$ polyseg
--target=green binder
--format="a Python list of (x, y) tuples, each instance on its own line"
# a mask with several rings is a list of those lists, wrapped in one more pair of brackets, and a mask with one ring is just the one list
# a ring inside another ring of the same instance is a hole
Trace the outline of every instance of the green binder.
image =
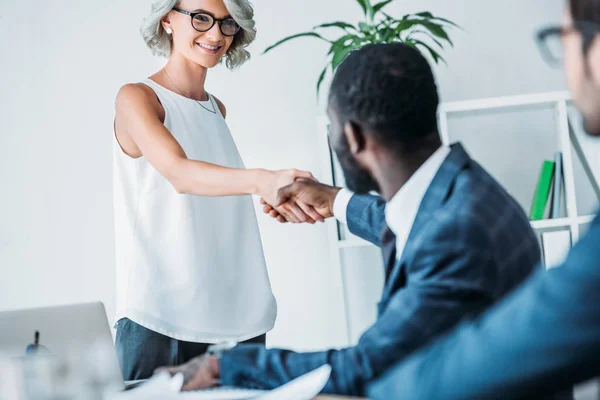
[(542, 166), (532, 205), (530, 212), (530, 220), (534, 221), (543, 219), (551, 187), (555, 166), (554, 162), (545, 160)]

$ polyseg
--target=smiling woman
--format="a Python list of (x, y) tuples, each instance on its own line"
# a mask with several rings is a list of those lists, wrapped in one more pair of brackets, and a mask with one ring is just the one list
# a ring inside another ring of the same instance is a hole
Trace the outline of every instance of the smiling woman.
[[(246, 0), (162, 0), (155, 2), (142, 27), (142, 36), (154, 53), (168, 57), (168, 62), (163, 69), (143, 81), (123, 86), (117, 95), (114, 139), (114, 198), (117, 268), (117, 284), (116, 347), (126, 380), (147, 379), (158, 366), (180, 364), (205, 352), (210, 343), (247, 341), (265, 343), (265, 333), (273, 327), (276, 316), (276, 306), (266, 269), (260, 236), (251, 195), (258, 195), (271, 204), (275, 203), (278, 189), (291, 183), (298, 178), (312, 178), (311, 173), (294, 170), (271, 171), (260, 169), (246, 170), (225, 121), (226, 109), (222, 102), (204, 90), (207, 71), (225, 60), (227, 67), (235, 70), (251, 57), (245, 49), (255, 37), (252, 5)], [(313, 208), (297, 203), (278, 209), (290, 222), (323, 220)]]

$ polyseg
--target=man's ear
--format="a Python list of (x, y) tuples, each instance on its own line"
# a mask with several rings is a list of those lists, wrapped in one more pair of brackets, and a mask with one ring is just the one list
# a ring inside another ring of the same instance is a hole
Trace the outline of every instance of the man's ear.
[(344, 126), (344, 134), (346, 138), (351, 154), (357, 155), (364, 150), (366, 146), (366, 139), (363, 127), (359, 124), (352, 121), (348, 121)]

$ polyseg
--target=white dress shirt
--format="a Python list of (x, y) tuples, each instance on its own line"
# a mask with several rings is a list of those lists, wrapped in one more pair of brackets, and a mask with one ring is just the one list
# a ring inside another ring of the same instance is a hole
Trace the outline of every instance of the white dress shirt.
[[(450, 152), (449, 146), (442, 146), (434, 153), (426, 161), (400, 189), (386, 205), (385, 216), (386, 222), (389, 227), (396, 236), (396, 256), (399, 260), (401, 257), (421, 203), (425, 194), (436, 174)], [(348, 205), (354, 193), (346, 189), (342, 189), (335, 198), (333, 210), (334, 215), (340, 222), (347, 223), (347, 217), (346, 213)]]

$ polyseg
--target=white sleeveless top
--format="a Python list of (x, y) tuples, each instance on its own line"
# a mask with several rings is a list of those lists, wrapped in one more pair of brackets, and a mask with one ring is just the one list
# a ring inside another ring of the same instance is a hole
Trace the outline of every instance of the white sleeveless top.
[[(209, 343), (224, 341), (242, 341), (261, 335), (272, 329), (278, 312), (268, 277), (252, 196), (210, 197), (178, 194), (170, 183), (152, 167), (145, 157), (134, 159), (124, 154), (115, 137), (113, 148), (114, 202), (116, 246), (117, 286), (117, 310), (115, 322), (125, 317), (151, 330), (179, 340)], [(142, 82), (154, 90), (166, 113), (164, 124), (183, 148), (188, 158), (234, 168), (244, 168), (239, 152), (214, 98), (202, 103), (206, 108), (215, 109), (216, 115), (203, 109), (196, 101), (179, 95), (147, 79)]]

